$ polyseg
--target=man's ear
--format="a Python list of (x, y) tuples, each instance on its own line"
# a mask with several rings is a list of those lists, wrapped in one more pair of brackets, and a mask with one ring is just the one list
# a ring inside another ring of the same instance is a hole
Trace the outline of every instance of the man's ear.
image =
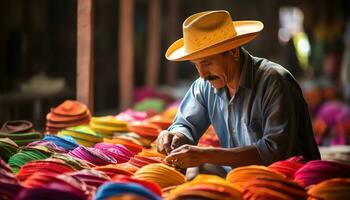
[(232, 54), (233, 57), (235, 61), (239, 61), (240, 57), (240, 53), (239, 48), (236, 48), (231, 50)]

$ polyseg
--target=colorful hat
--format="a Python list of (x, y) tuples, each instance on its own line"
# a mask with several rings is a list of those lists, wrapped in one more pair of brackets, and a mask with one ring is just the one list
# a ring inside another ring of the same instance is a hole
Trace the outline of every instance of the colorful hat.
[(149, 148), (152, 142), (152, 140), (145, 138), (136, 133), (132, 132), (117, 132), (119, 133), (114, 133), (113, 138), (118, 139), (124, 139), (129, 140), (136, 144), (140, 145), (146, 148)]
[(33, 126), (31, 122), (30, 121), (22, 120), (15, 120), (13, 121), (9, 121), (5, 122), (0, 130), (0, 132), (11, 133), (19, 133), (32, 132), (33, 130)]
[(20, 168), (19, 172), (16, 175), (17, 180), (18, 180), (22, 182), (23, 181), (33, 174), (38, 172), (54, 174), (61, 174), (75, 171), (75, 169), (67, 164), (61, 160), (52, 158), (47, 158), (49, 159), (41, 160), (37, 160), (28, 162)]
[(42, 151), (35, 149), (23, 149), (9, 158), (8, 163), (10, 166), (14, 174), (17, 174), (20, 168), (28, 162), (34, 160), (40, 160), (45, 159), (49, 157), (49, 155), (42, 152)]
[(263, 28), (263, 24), (259, 21), (232, 21), (230, 14), (226, 11), (222, 10), (217, 10), (215, 11), (207, 11), (194, 14), (186, 19), (183, 24), (183, 38), (176, 41), (169, 47), (165, 55), (168, 60), (176, 61), (191, 60), (205, 57), (230, 50), (245, 44), (254, 39)]
[(306, 188), (319, 183), (325, 180), (331, 179), (334, 178), (350, 178), (350, 165), (343, 164), (336, 162), (321, 160), (312, 160), (307, 163), (297, 171), (295, 173), (294, 178), (296, 182), (297, 182)]
[(133, 173), (124, 169), (119, 166), (121, 165), (112, 164), (108, 164), (110, 165), (98, 166), (97, 166), (92, 169), (103, 172), (111, 178), (115, 176), (115, 175), (119, 175), (132, 176), (133, 174)]
[(72, 192), (72, 193), (82, 197), (86, 197), (83, 199), (88, 199), (92, 194), (90, 188), (82, 181), (78, 179), (73, 176), (71, 176), (63, 174), (58, 175), (54, 173), (47, 173), (37, 172), (28, 177), (22, 184), (25, 188), (36, 188), (51, 189), (55, 189), (61, 191), (67, 191)]
[(90, 147), (99, 142), (101, 142), (103, 141), (103, 137), (98, 133), (97, 133), (88, 126), (83, 125), (79, 125), (81, 126), (78, 126), (67, 128), (58, 132), (58, 136), (70, 136), (80, 144), (86, 146), (86, 147)]
[(58, 146), (64, 148), (66, 150), (72, 150), (79, 146), (75, 140), (70, 136), (64, 136), (60, 137), (55, 135), (47, 135), (42, 139), (45, 141), (49, 141), (54, 143)]
[(75, 169), (75, 171), (86, 169), (91, 169), (89, 168), (96, 166), (88, 162), (78, 158), (71, 156), (67, 154), (59, 153), (54, 153), (50, 158), (62, 160), (65, 164), (70, 166), (71, 167)]
[(90, 148), (82, 146), (80, 146), (78, 147), (72, 151), (71, 151), (67, 154), (70, 155), (86, 161), (95, 165), (100, 166), (115, 163), (117, 163), (117, 160), (105, 154), (100, 150), (96, 148)]
[(102, 117), (92, 117), (90, 123), (90, 127), (95, 131), (101, 134), (105, 137), (112, 137), (114, 132), (123, 132), (128, 131), (127, 123), (124, 121), (118, 120), (113, 116), (104, 116)]
[(70, 191), (64, 191), (56, 189), (38, 188), (27, 188), (22, 190), (21, 190), (16, 198), (16, 200), (24, 200), (41, 199), (60, 200), (65, 199), (84, 200), (87, 198), (84, 194), (74, 193)]
[(208, 175), (200, 174), (195, 178), (191, 181), (178, 186), (174, 189), (170, 191), (170, 195), (166, 198), (170, 200), (181, 199), (218, 199), (216, 200), (223, 199), (242, 199), (242, 195), (240, 191), (235, 188), (222, 178), (214, 175)]
[(111, 180), (109, 176), (107, 176), (104, 172), (95, 170), (93, 169), (85, 169), (83, 170), (71, 173), (69, 175), (78, 179), (86, 184), (86, 185), (91, 186), (97, 188), (101, 186), (104, 183)]
[(286, 178), (293, 180), (294, 179), (294, 175), (296, 171), (300, 169), (304, 164), (304, 163), (292, 161), (285, 160), (283, 161), (278, 161), (271, 164), (271, 165), (267, 167), (272, 171), (278, 172), (283, 174), (287, 177)]
[(151, 191), (144, 187), (138, 184), (134, 183), (120, 183), (108, 182), (110, 183), (106, 183), (100, 187), (98, 189), (96, 193), (95, 200), (102, 200), (107, 199), (110, 197), (116, 196), (120, 196), (126, 194), (134, 194), (149, 200), (160, 200), (161, 198), (157, 195)]
[(243, 191), (248, 183), (253, 180), (257, 178), (265, 178), (280, 179), (282, 180), (286, 178), (283, 174), (269, 170), (267, 167), (263, 166), (254, 165), (250, 165), (250, 166), (239, 167), (232, 170), (227, 174), (226, 180), (230, 183), (236, 188), (242, 191)]
[(15, 197), (22, 188), (17, 181), (15, 176), (12, 172), (10, 167), (2, 160), (0, 158), (0, 198), (3, 199), (14, 199)]
[(324, 181), (310, 188), (307, 193), (308, 193), (309, 197), (308, 199), (313, 200), (323, 199), (328, 200), (348, 199), (350, 196), (350, 179), (348, 178), (334, 178), (336, 179), (332, 179)]
[(127, 149), (127, 148), (122, 145), (116, 144), (102, 143), (98, 143), (94, 145), (94, 148), (96, 148), (100, 150), (105, 154), (117, 160), (117, 163), (123, 163), (128, 162), (133, 155), (133, 153)]
[(153, 182), (158, 184), (161, 188), (165, 188), (171, 186), (178, 185), (182, 184), (186, 182), (186, 179), (184, 175), (172, 168), (164, 164), (158, 163), (154, 163), (145, 166), (138, 170), (134, 175), (134, 177), (141, 180), (145, 180)]
[(144, 166), (154, 163), (161, 163), (162, 159), (157, 157), (148, 157), (139, 155), (135, 155), (135, 156), (131, 158), (128, 162), (133, 165), (137, 167), (142, 168)]
[(251, 200), (258, 199), (294, 199), (292, 200), (306, 199), (307, 195), (306, 190), (301, 186), (294, 182), (290, 180), (277, 179), (265, 178), (258, 178), (253, 180), (252, 180), (247, 184), (243, 193), (243, 199)]
[(138, 134), (143, 137), (153, 140), (155, 140), (158, 136), (161, 131), (160, 127), (150, 123), (143, 121), (145, 122), (136, 121), (138, 122), (131, 122), (128, 124), (129, 130)]
[(119, 175), (116, 175), (111, 179), (115, 182), (121, 183), (125, 183), (129, 182), (138, 184), (148, 189), (156, 194), (160, 197), (162, 196), (161, 188), (155, 183), (149, 181), (136, 179), (125, 175), (117, 174)]
[(162, 129), (163, 130), (169, 129), (167, 128), (172, 124), (173, 120), (173, 119), (168, 117), (164, 115), (156, 115), (152, 117), (151, 117), (146, 120), (148, 122), (156, 125)]
[(105, 138), (104, 137), (103, 142), (108, 143), (115, 144), (119, 144), (124, 146), (130, 151), (134, 154), (136, 154), (142, 151), (143, 147), (140, 145), (136, 143), (131, 140), (122, 138), (115, 138), (111, 139)]

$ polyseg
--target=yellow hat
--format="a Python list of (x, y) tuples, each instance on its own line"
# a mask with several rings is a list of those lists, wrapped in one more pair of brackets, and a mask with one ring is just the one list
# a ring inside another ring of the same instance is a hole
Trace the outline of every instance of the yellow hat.
[(224, 10), (218, 10), (214, 11), (208, 11), (195, 14), (186, 19), (183, 24), (183, 38), (176, 41), (169, 47), (165, 55), (168, 60), (177, 61), (191, 60), (209, 56), (230, 50), (240, 46), (254, 39), (264, 26), (262, 22), (258, 21), (232, 21), (230, 13)]

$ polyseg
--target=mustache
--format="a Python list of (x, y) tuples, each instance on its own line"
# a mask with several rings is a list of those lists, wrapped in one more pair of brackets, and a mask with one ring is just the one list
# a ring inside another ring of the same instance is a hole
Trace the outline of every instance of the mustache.
[(210, 76), (206, 76), (204, 79), (207, 81), (215, 80), (219, 78), (218, 76), (208, 75)]

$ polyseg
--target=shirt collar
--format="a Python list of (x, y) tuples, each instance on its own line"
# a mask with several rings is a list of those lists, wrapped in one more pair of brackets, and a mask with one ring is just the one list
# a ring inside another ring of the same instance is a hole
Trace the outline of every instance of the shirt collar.
[[(251, 55), (249, 54), (247, 50), (246, 51), (243, 47), (239, 49), (241, 49), (241, 53), (243, 61), (243, 65), (238, 88), (242, 87), (243, 88), (251, 89), (253, 88), (254, 80), (254, 75), (253, 64), (253, 59)], [(227, 92), (226, 88), (222, 88), (218, 89), (214, 88), (214, 93), (224, 98), (225, 99), (227, 99)]]

